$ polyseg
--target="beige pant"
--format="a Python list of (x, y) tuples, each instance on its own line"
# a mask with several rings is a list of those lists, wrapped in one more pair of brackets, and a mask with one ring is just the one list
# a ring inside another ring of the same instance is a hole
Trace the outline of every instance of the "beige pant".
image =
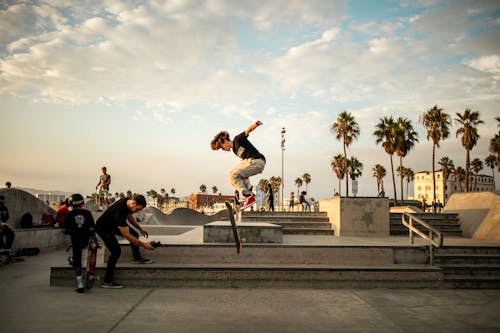
[(237, 190), (243, 195), (249, 195), (252, 189), (252, 186), (249, 180), (249, 177), (263, 172), (266, 162), (261, 159), (243, 159), (241, 163), (230, 172), (229, 176), (232, 186)]

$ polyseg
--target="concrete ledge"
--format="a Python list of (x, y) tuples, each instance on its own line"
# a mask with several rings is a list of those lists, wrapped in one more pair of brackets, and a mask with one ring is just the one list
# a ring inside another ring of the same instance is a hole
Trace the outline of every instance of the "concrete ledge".
[(336, 236), (378, 237), (384, 237), (389, 236), (390, 232), (389, 216), (389, 199), (385, 198), (357, 197), (336, 197), (328, 199), (324, 199), (320, 201), (320, 211), (328, 212), (327, 213), (334, 230)]
[[(241, 253), (235, 253), (234, 242), (225, 244), (219, 243), (208, 243), (201, 245), (172, 245), (166, 244), (152, 251), (142, 252), (145, 257), (153, 259), (155, 263), (168, 264), (190, 264), (194, 265), (217, 264), (258, 264), (281, 265), (301, 264), (318, 265), (360, 265), (364, 266), (383, 265), (393, 265), (395, 248), (389, 246), (294, 246), (279, 244), (245, 244)], [(132, 259), (130, 245), (122, 244), (122, 253), (119, 260), (120, 263), (129, 263)], [(398, 263), (410, 264), (422, 262), (426, 259), (415, 259), (410, 256), (410, 258), (399, 258)], [(418, 248), (425, 254), (425, 247)]]
[(24, 248), (38, 248), (43, 251), (49, 249), (63, 248), (70, 245), (70, 238), (63, 233), (63, 229), (55, 228), (34, 228), (30, 229), (14, 229), (15, 237), (13, 245), (13, 249)]
[[(281, 226), (269, 223), (239, 223), (238, 228), (241, 238), (246, 240), (246, 243), (282, 243), (283, 239), (283, 232)], [(234, 238), (230, 221), (218, 221), (204, 225), (204, 243), (234, 243)]]

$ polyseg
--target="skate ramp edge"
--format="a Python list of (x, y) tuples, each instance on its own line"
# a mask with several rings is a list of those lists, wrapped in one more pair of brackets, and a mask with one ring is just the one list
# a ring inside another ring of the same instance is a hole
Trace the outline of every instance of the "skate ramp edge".
[(443, 212), (448, 213), (458, 213), (464, 237), (469, 237), (475, 239), (500, 241), (500, 196), (494, 192), (475, 192), (473, 193), (455, 193), (452, 195), (444, 208)]

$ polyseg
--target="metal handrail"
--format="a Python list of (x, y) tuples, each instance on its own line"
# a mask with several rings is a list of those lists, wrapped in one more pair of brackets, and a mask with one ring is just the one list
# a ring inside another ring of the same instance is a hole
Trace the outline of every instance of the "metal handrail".
[[(402, 214), (402, 224), (408, 228), (409, 228), (410, 243), (414, 245), (414, 233), (420, 236), (425, 240), (429, 241), (429, 259), (431, 265), (433, 265), (434, 247), (441, 248), (443, 244), (443, 237), (442, 232), (438, 230), (422, 220), (410, 213), (404, 212)], [(414, 227), (414, 222), (416, 222), (428, 230), (428, 235), (421, 231), (415, 226)], [(407, 223), (405, 216), (409, 219)]]

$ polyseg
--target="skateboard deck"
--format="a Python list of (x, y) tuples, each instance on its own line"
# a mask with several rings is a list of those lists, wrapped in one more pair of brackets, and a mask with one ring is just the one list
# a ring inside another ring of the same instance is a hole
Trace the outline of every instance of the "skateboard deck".
[(228, 211), (234, 238), (237, 252), (238, 254), (241, 252), (243, 245), (236, 223), (235, 218), (235, 210), (234, 210), (232, 205), (230, 202), (226, 201), (225, 203)]
[(85, 277), (85, 285), (86, 289), (91, 289), (94, 285), (96, 278), (95, 272), (96, 268), (96, 263), (97, 251), (99, 247), (99, 243), (95, 237), (93, 237), (90, 241), (88, 249), (87, 265)]

